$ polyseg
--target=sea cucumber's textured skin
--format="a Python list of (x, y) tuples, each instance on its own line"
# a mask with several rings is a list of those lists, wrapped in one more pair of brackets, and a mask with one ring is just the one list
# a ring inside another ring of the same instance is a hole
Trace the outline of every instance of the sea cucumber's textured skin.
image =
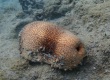
[(19, 35), (20, 50), (21, 56), (25, 58), (26, 59), (33, 61), (44, 62), (50, 64), (51, 64), (52, 67), (54, 67), (67, 70), (67, 69), (71, 69), (77, 66), (85, 56), (85, 51), (84, 46), (80, 40), (72, 33), (58, 26), (48, 22), (38, 21), (37, 22), (33, 22), (29, 24), (26, 25), (22, 30)]

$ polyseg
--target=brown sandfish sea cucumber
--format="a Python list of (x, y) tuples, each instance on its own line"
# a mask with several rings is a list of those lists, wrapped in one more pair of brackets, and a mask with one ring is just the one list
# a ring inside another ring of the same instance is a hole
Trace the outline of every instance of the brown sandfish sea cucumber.
[(83, 44), (80, 39), (71, 32), (60, 27), (52, 23), (41, 21), (36, 21), (28, 24), (22, 29), (19, 35), (20, 52), (21, 56), (28, 60), (40, 62), (44, 62), (48, 64), (51, 64), (52, 67), (67, 70), (71, 70), (71, 69), (76, 67), (81, 61), (85, 56), (85, 49)]

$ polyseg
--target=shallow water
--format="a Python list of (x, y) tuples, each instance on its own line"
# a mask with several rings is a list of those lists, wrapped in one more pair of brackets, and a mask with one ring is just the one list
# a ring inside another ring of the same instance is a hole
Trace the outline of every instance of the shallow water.
[[(24, 0), (24, 4), (20, 4), (23, 2), (18, 2), (21, 0), (0, 0), (0, 80), (14, 80), (12, 79), (19, 80), (109, 80), (110, 78), (110, 25), (110, 12), (110, 0), (37, 0), (32, 4), (31, 5), (29, 1), (35, 1), (33, 0)], [(34, 21), (40, 21), (47, 21), (52, 22), (60, 26), (62, 26), (72, 32), (76, 35), (84, 42), (86, 50), (87, 55), (86, 59), (84, 59), (83, 63), (76, 68), (71, 71), (65, 71), (51, 68), (50, 65), (46, 64), (34, 63), (28, 63), (23, 59), (20, 57), (19, 50), (18, 32), (28, 23)], [(24, 10), (23, 8), (24, 5)]]

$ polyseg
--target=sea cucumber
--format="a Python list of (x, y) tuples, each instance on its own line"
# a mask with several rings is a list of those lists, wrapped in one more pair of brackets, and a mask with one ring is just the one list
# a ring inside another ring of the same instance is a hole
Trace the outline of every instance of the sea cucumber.
[(19, 35), (20, 52), (21, 56), (28, 60), (40, 62), (44, 62), (48, 64), (51, 64), (52, 67), (66, 70), (70, 70), (74, 68), (79, 64), (85, 56), (85, 50), (84, 45), (78, 37), (73, 34), (73, 33), (54, 24), (49, 22), (40, 21), (36, 21), (28, 24), (22, 29)]

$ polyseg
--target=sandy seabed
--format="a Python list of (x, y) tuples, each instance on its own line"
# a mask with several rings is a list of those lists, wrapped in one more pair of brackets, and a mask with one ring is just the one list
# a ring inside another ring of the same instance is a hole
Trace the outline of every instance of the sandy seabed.
[[(110, 0), (50, 0), (44, 0), (44, 2), (43, 7), (42, 7), (38, 9), (32, 9), (32, 13), (29, 14), (23, 13), (21, 6), (17, 0), (9, 0), (9, 2), (6, 0), (5, 1), (1, 0), (0, 5), (0, 56), (0, 80), (109, 80), (110, 78)], [(71, 71), (65, 71), (51, 68), (50, 65), (37, 63), (27, 63), (25, 60), (20, 57), (19, 50), (18, 34), (21, 29), (28, 23), (34, 21), (38, 21), (36, 20), (41, 20), (52, 22), (60, 26), (62, 26), (72, 32), (76, 35), (84, 42), (87, 56), (82, 63), (82, 65), (80, 65), (76, 68)]]

